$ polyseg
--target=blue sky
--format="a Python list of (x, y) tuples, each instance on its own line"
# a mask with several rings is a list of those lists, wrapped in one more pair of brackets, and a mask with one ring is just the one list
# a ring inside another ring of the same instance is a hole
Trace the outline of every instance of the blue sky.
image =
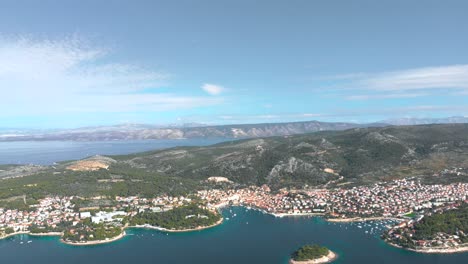
[(0, 113), (1, 127), (59, 128), (130, 123), (162, 124), (196, 122), (211, 124), (300, 121), (307, 120), (369, 122), (390, 118), (468, 116), (468, 1), (299, 1), (222, 1), (218, 0), (178, 1), (25, 1), (3, 1), (0, 10)]

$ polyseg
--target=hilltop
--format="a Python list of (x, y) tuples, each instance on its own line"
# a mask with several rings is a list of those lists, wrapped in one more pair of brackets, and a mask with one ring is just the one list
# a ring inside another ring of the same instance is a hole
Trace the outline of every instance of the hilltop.
[(266, 184), (275, 187), (312, 185), (319, 186), (341, 178), (341, 183), (363, 184), (409, 176), (423, 176), (432, 175), (447, 167), (467, 165), (468, 159), (468, 124), (454, 124), (452, 125), (430, 125), (375, 128), (359, 128), (342, 131), (331, 131), (292, 136), (263, 138), (228, 142), (206, 147), (176, 148), (132, 155), (114, 157), (121, 165), (179, 177), (202, 180), (212, 176), (222, 176), (238, 183), (259, 185)]

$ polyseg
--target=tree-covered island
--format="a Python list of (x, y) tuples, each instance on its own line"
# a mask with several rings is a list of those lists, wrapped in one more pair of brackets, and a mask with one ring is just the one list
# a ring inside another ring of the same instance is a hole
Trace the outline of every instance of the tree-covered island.
[(332, 261), (337, 257), (334, 253), (327, 248), (319, 245), (313, 244), (315, 245), (305, 245), (300, 248), (294, 252), (291, 256), (290, 264), (303, 263), (327, 263)]

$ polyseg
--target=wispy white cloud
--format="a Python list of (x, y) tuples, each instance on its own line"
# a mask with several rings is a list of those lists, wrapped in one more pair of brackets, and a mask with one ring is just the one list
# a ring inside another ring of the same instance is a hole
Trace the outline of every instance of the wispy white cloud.
[(366, 73), (339, 75), (335, 77), (327, 77), (331, 80), (340, 80), (338, 85), (342, 87), (346, 87), (350, 89), (361, 89), (385, 92), (398, 91), (421, 90), (446, 89), (464, 90), (468, 89), (468, 65), (447, 65), (449, 66), (429, 67), (417, 68), (395, 71), (376, 73)]
[(35, 115), (48, 113), (85, 112), (163, 111), (175, 109), (184, 109), (216, 104), (221, 102), (223, 98), (181, 96), (174, 93), (142, 93), (147, 89), (160, 87), (166, 84), (170, 78), (169, 74), (137, 65), (117, 62), (111, 62), (110, 50), (95, 47), (85, 40), (76, 36), (60, 39), (41, 39), (30, 37), (10, 37), (0, 36), (0, 88), (2, 100), (0, 107), (0, 115), (4, 116), (27, 115)]
[(421, 68), (385, 73), (362, 80), (363, 84), (370, 88), (380, 90), (405, 90), (428, 89), (468, 89), (468, 65), (449, 65), (451, 66), (431, 67)]
[(399, 92), (399, 93), (379, 94), (363, 94), (346, 96), (345, 98), (348, 100), (364, 100), (383, 99), (404, 98), (412, 98), (430, 95), (427, 93), (420, 93), (422, 92), (416, 93), (403, 93)]
[(252, 115), (223, 115), (216, 117), (219, 119), (232, 122), (238, 122), (242, 123), (249, 122), (276, 121), (283, 121), (287, 120), (291, 121), (298, 120), (304, 120), (316, 117), (320, 117), (324, 115), (317, 113), (285, 113), (281, 114), (274, 114)]
[(216, 84), (212, 84), (206, 83), (202, 85), (202, 89), (206, 92), (211, 95), (218, 95), (225, 91), (227, 89), (222, 86)]

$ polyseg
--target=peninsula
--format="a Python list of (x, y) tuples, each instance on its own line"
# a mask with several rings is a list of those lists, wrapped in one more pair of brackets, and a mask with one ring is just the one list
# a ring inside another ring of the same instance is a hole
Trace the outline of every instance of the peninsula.
[(394, 246), (422, 253), (449, 253), (464, 252), (468, 251), (468, 235), (466, 231), (468, 227), (468, 205), (464, 204), (457, 209), (449, 208), (445, 210), (437, 210), (428, 214), (419, 216), (414, 220), (403, 222), (396, 226), (386, 231), (382, 236), (385, 241)]
[[(80, 200), (75, 197), (50, 197), (40, 201), (38, 205), (34, 206), (35, 211), (0, 210), (0, 218), (10, 224), (0, 224), (0, 239), (21, 234), (26, 234), (34, 236), (61, 236), (60, 241), (66, 244), (81, 246), (108, 243), (121, 239), (126, 235), (125, 228), (149, 228), (167, 232), (184, 232), (195, 231), (213, 227), (222, 223), (222, 218), (216, 209), (208, 209), (202, 205), (191, 201), (191, 199), (168, 198), (165, 204), (162, 200), (152, 200), (153, 202), (159, 201), (159, 206), (151, 206), (146, 202), (138, 206), (138, 199), (120, 200), (118, 207), (125, 209), (120, 211), (109, 208), (100, 210), (88, 210), (91, 208), (81, 208), (76, 205)], [(131, 202), (126, 204), (124, 200)]]

